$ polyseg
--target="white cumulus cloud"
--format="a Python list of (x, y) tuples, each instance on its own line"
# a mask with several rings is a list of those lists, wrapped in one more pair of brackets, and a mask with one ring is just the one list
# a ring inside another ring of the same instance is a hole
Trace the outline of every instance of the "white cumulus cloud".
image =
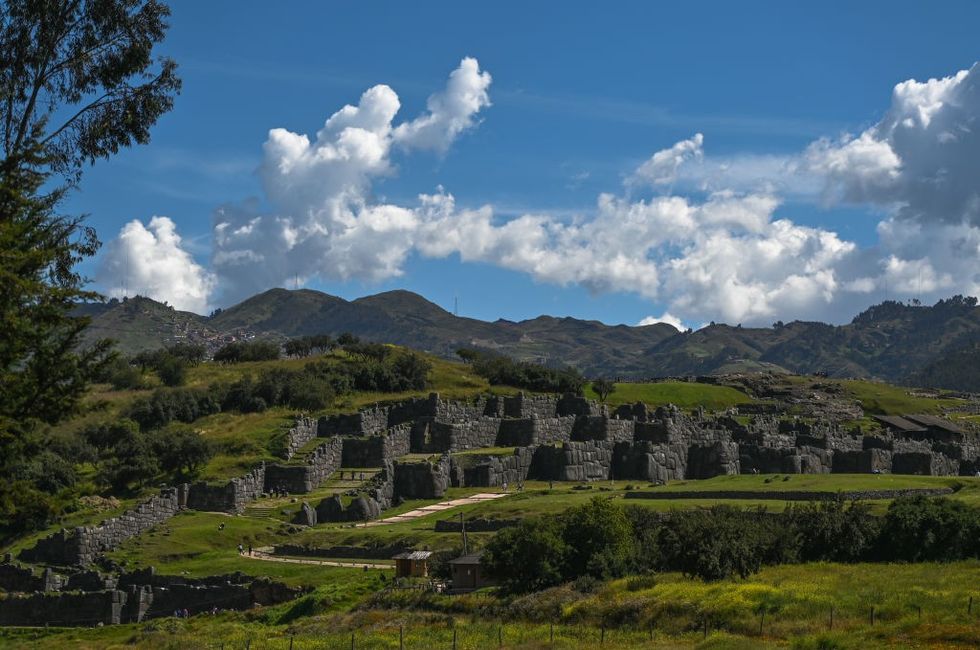
[(393, 125), (401, 104), (394, 90), (382, 84), (363, 92), (357, 105), (347, 105), (331, 115), (314, 138), (281, 128), (272, 129), (265, 144), (261, 175), (265, 192), (276, 211), (264, 214), (247, 205), (227, 205), (214, 214), (214, 247), (212, 263), (221, 280), (222, 297), (225, 302), (241, 299), (270, 286), (280, 286), (295, 278), (305, 280), (315, 277), (345, 281), (352, 279), (380, 280), (401, 275), (403, 263), (413, 248), (414, 236), (421, 224), (415, 210), (401, 206), (370, 201), (371, 181), (392, 172), (391, 149), (396, 144), (408, 149), (430, 149), (442, 152), (464, 131), (474, 125), (477, 113), (490, 104), (487, 90), (492, 77), (479, 69), (477, 59), (465, 58), (450, 76), (445, 89), (429, 97), (427, 112), (413, 120)]
[(637, 323), (637, 326), (646, 326), (664, 323), (670, 325), (680, 331), (684, 331), (686, 328), (680, 319), (667, 312), (660, 316), (647, 316)]
[[(593, 292), (629, 292), (654, 302), (662, 316), (645, 318), (641, 323), (667, 322), (673, 325), (714, 320), (755, 325), (799, 318), (839, 322), (881, 298), (938, 297), (955, 292), (980, 293), (980, 128), (979, 67), (943, 79), (898, 83), (882, 121), (858, 135), (817, 141), (794, 155), (741, 154), (718, 160), (706, 155), (701, 133), (658, 151), (629, 174), (620, 192), (599, 194), (593, 207), (571, 218), (543, 211), (502, 219), (491, 206), (463, 207), (441, 187), (408, 206), (375, 200), (371, 186), (396, 170), (393, 155), (419, 149), (443, 153), (465, 131), (478, 125), (480, 112), (490, 104), (490, 75), (468, 57), (450, 74), (446, 87), (430, 96), (426, 112), (396, 124), (401, 104), (395, 91), (382, 84), (366, 90), (355, 104), (336, 110), (313, 137), (278, 127), (268, 132), (260, 174), (270, 209), (259, 210), (256, 203), (229, 204), (214, 211), (212, 264), (224, 305), (273, 286), (313, 279), (376, 281), (401, 276), (411, 255), (485, 263), (520, 272), (540, 282), (581, 286)], [(185, 253), (171, 221), (156, 217), (146, 229), (138, 222), (129, 223), (107, 252), (104, 277), (118, 294), (120, 250), (146, 261), (146, 273), (128, 284), (184, 306), (207, 304), (216, 281)], [(795, 222), (782, 201), (807, 194), (835, 202), (871, 203), (884, 212), (875, 245), (861, 247), (829, 229)]]
[(946, 78), (924, 81), (908, 80), (894, 86), (890, 108), (880, 122), (855, 137), (848, 137), (836, 142), (821, 140), (810, 147), (806, 153), (806, 162), (810, 170), (825, 177), (827, 190), (832, 197), (851, 202), (869, 202), (896, 206), (898, 218), (932, 222), (980, 224), (980, 103), (980, 63)]
[(117, 238), (108, 244), (102, 259), (97, 278), (107, 295), (115, 297), (138, 294), (167, 302), (177, 309), (205, 314), (209, 305), (209, 298), (215, 286), (215, 277), (194, 261), (193, 257), (182, 246), (182, 241), (172, 220), (166, 217), (154, 216), (145, 227), (139, 220), (132, 220), (122, 228)]

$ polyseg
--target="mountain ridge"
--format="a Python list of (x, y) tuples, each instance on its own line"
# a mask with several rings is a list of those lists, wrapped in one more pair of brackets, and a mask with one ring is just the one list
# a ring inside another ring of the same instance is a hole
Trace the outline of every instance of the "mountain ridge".
[[(106, 304), (80, 306), (79, 310), (92, 318), (88, 337), (124, 338), (124, 353), (189, 339), (220, 341), (245, 335), (281, 339), (309, 334), (350, 332), (368, 340), (398, 344), (450, 357), (461, 347), (476, 347), (543, 364), (574, 366), (588, 376), (636, 378), (756, 371), (827, 374), (831, 376), (875, 378), (896, 382), (942, 377), (940, 359), (958, 359), (958, 351), (974, 355), (980, 336), (980, 309), (975, 298), (953, 297), (929, 306), (888, 301), (869, 307), (844, 326), (811, 321), (776, 322), (771, 328), (754, 328), (713, 323), (696, 331), (681, 332), (667, 323), (639, 326), (605, 324), (598, 321), (545, 315), (521, 321), (498, 319), (492, 322), (457, 316), (422, 296), (406, 290), (395, 290), (349, 300), (310, 289), (289, 290), (279, 288), (266, 291), (208, 317), (178, 311), (144, 297)], [(121, 330), (129, 330), (125, 338), (113, 335)]]

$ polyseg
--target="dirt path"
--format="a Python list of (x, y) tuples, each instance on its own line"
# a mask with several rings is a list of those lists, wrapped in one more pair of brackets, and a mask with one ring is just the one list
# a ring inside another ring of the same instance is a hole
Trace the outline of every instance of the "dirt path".
[(252, 555), (247, 554), (243, 556), (247, 559), (254, 560), (299, 564), (348, 568), (389, 569), (394, 569), (393, 565), (389, 564), (384, 564), (360, 562), (353, 561), (349, 562), (292, 558), (276, 556), (271, 554), (272, 547), (253, 548)]
[(480, 493), (472, 496), (434, 504), (382, 519), (368, 522), (360, 526), (372, 527), (412, 521), (428, 515), (445, 511), (458, 506), (478, 503), (489, 501), (508, 496), (508, 493)]

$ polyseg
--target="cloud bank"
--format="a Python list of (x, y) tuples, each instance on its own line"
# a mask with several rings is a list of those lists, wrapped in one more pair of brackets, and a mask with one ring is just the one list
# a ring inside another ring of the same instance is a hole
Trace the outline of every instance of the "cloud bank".
[[(663, 317), (643, 319), (677, 326), (714, 320), (755, 325), (796, 318), (840, 321), (874, 300), (888, 297), (937, 296), (953, 292), (980, 293), (980, 122), (980, 70), (977, 66), (947, 78), (898, 83), (882, 121), (859, 134), (817, 141), (795, 156), (740, 156), (718, 160), (705, 153), (706, 141), (700, 133), (654, 154), (627, 176), (622, 192), (600, 194), (591, 213), (568, 221), (546, 213), (499, 220), (490, 206), (466, 210), (445, 190), (420, 195), (415, 205), (398, 205), (372, 199), (372, 183), (397, 169), (392, 157), (423, 149), (443, 154), (463, 133), (478, 126), (481, 112), (490, 105), (491, 76), (469, 57), (452, 72), (444, 89), (431, 95), (424, 113), (396, 124), (400, 101), (394, 90), (382, 84), (366, 90), (357, 103), (335, 111), (313, 137), (280, 128), (269, 131), (260, 172), (270, 210), (260, 211), (252, 204), (230, 204), (215, 210), (211, 273), (192, 263), (168, 220), (127, 224), (118, 241), (143, 240), (165, 270), (183, 266), (181, 278), (153, 285), (175, 304), (177, 288), (189, 292), (181, 304), (206, 302), (216, 288), (223, 305), (295, 279), (381, 280), (400, 276), (410, 255), (488, 263), (527, 274), (539, 282), (583, 286), (593, 292), (632, 292), (658, 305)], [(871, 206), (887, 215), (878, 223), (878, 244), (865, 249), (825, 228), (800, 225), (781, 213), (784, 196), (816, 195), (828, 206), (845, 203)], [(115, 247), (106, 256), (105, 277), (119, 273)]]
[(118, 237), (107, 245), (96, 280), (101, 283), (107, 296), (120, 298), (136, 294), (150, 296), (161, 301), (166, 301), (177, 309), (201, 313), (207, 312), (210, 297), (216, 286), (216, 278), (194, 261), (193, 257), (182, 247), (182, 241), (172, 220), (166, 217), (153, 216), (146, 227), (137, 219), (124, 225)]

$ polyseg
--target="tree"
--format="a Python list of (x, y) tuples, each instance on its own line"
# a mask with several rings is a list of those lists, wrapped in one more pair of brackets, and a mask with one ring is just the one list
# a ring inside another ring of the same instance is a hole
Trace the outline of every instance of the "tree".
[(611, 380), (605, 378), (601, 378), (593, 381), (591, 385), (592, 389), (599, 397), (600, 401), (604, 403), (609, 395), (615, 392), (616, 388), (615, 383)]
[(213, 457), (214, 449), (202, 435), (188, 428), (180, 428), (173, 431), (166, 431), (159, 433), (153, 443), (153, 449), (159, 460), (160, 467), (166, 472), (173, 473), (184, 471), (188, 474), (193, 474)]
[(126, 490), (134, 481), (142, 486), (159, 472), (158, 460), (150, 441), (144, 433), (133, 432), (114, 444), (111, 457), (103, 464), (101, 474), (103, 481), (117, 491)]
[[(57, 423), (73, 413), (85, 389), (110, 358), (108, 341), (81, 350), (81, 333), (89, 321), (73, 314), (76, 303), (98, 299), (74, 267), (97, 251), (99, 243), (94, 230), (84, 225), (83, 218), (57, 214), (57, 206), (67, 188), (78, 182), (83, 164), (116, 153), (121, 147), (149, 141), (149, 128), (169, 109), (180, 86), (175, 64), (166, 58), (153, 62), (153, 48), (164, 36), (168, 9), (156, 0), (23, 0), (0, 4), (0, 218), (0, 319), (4, 330), (0, 342), (0, 476), (13, 477), (12, 469), (45, 446), (38, 424)], [(54, 517), (56, 504), (28, 480), (0, 480), (0, 528), (5, 534), (41, 525)]]
[[(0, 162), (0, 320), (5, 326), (0, 342), (0, 446), (0, 459), (16, 463), (25, 450), (38, 423), (57, 423), (72, 413), (92, 378), (101, 372), (110, 359), (108, 342), (80, 350), (81, 334), (89, 320), (72, 314), (76, 302), (95, 299), (97, 294), (83, 289), (84, 280), (73, 268), (82, 258), (95, 254), (98, 244), (93, 230), (82, 227), (80, 219), (61, 216), (54, 212), (55, 196), (38, 197), (38, 191), (48, 176), (15, 158)], [(36, 148), (30, 157), (37, 160)]]
[(617, 577), (623, 574), (631, 562), (634, 548), (632, 528), (623, 509), (608, 499), (596, 497), (587, 503), (571, 510), (565, 514), (563, 538), (568, 550), (566, 554), (565, 577), (570, 578), (586, 575), (601, 579)]
[(46, 167), (76, 183), (83, 165), (117, 153), (120, 148), (149, 142), (150, 130), (160, 116), (169, 111), (181, 86), (174, 60), (153, 57), (153, 48), (164, 38), (170, 8), (157, 0), (33, 0), (4, 3), (0, 8), (0, 131), (4, 159), (29, 163), (23, 156), (36, 145)]
[(517, 526), (503, 529), (491, 539), (481, 560), (481, 565), (493, 576), (501, 580), (504, 587), (511, 591), (520, 592), (539, 590), (558, 584), (562, 578), (562, 568), (567, 548), (562, 538), (560, 522), (553, 518), (523, 519)]

